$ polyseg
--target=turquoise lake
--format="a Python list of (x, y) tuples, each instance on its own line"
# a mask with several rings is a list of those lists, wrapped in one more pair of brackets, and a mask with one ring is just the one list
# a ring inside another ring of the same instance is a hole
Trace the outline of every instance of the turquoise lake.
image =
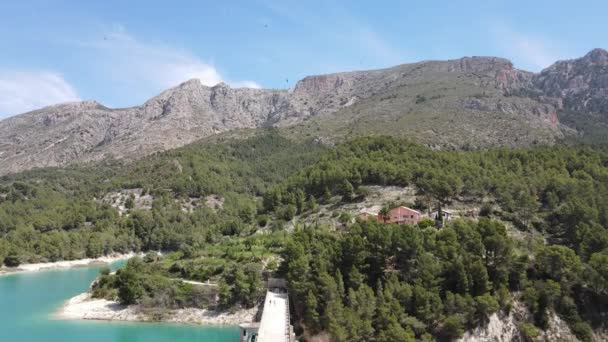
[(52, 342), (149, 342), (166, 341), (179, 342), (184, 341), (233, 342), (238, 341), (239, 335), (238, 327), (214, 327), (194, 325), (182, 325), (89, 321), (74, 321), (56, 320), (49, 318), (65, 300), (85, 291), (98, 274), (100, 267), (87, 267), (62, 270), (15, 274), (0, 276), (0, 341), (33, 342), (37, 341)]

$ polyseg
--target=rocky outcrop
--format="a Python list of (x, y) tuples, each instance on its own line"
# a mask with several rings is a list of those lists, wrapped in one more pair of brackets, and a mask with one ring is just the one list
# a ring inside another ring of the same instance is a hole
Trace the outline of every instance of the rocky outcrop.
[[(236, 129), (274, 126), (285, 127), (302, 123), (312, 117), (332, 117), (334, 127), (346, 127), (339, 133), (346, 137), (355, 130), (351, 125), (374, 125), (388, 129), (377, 132), (385, 134), (406, 134), (435, 145), (457, 146), (470, 143), (469, 138), (474, 137), (476, 146), (499, 145), (521, 146), (539, 142), (551, 143), (562, 136), (558, 113), (563, 109), (607, 115), (608, 109), (608, 52), (597, 49), (580, 59), (559, 62), (537, 75), (516, 69), (509, 60), (493, 57), (468, 57), (447, 61), (427, 61), (378, 70), (340, 73), (307, 77), (298, 82), (293, 90), (231, 88), (223, 83), (210, 87), (204, 86), (197, 80), (191, 80), (165, 91), (137, 107), (112, 109), (93, 101), (61, 104), (44, 108), (0, 121), (0, 175), (33, 168), (99, 161), (108, 158), (138, 158), (154, 152), (175, 148), (212, 135)], [(332, 141), (331, 132), (326, 135), (307, 133), (320, 141)]]
[(534, 85), (545, 93), (546, 95), (563, 100), (564, 109), (572, 112), (601, 114), (608, 119), (608, 51), (601, 49), (594, 49), (582, 58), (557, 62), (534, 77)]
[[(507, 314), (502, 312), (492, 314), (485, 324), (467, 332), (457, 342), (524, 342), (528, 340), (521, 333), (520, 328), (523, 323), (532, 324), (532, 316), (521, 301), (514, 301), (511, 311)], [(544, 331), (539, 331), (539, 336), (536, 337), (535, 341), (570, 341), (574, 342), (579, 341), (564, 321), (558, 316), (552, 312), (549, 315), (548, 328)]]
[(34, 167), (57, 166), (75, 162), (99, 161), (105, 158), (117, 158), (140, 157), (156, 151), (169, 149), (184, 145), (206, 136), (234, 129), (258, 127), (280, 120), (280, 116), (289, 112), (288, 92), (282, 90), (233, 89), (224, 84), (208, 87), (204, 86), (197, 80), (190, 80), (155, 97), (138, 107), (119, 109), (109, 109), (93, 101), (63, 104), (49, 107), (0, 121), (0, 174), (14, 172)]
[(74, 320), (91, 320), (114, 321), (143, 322), (156, 322), (160, 321), (169, 323), (173, 323), (207, 325), (222, 325), (235, 326), (244, 322), (253, 322), (259, 307), (255, 307), (248, 309), (237, 309), (233, 311), (216, 311), (207, 309), (191, 308), (164, 310), (145, 309), (138, 305), (125, 306), (116, 301), (92, 298), (90, 291), (71, 298), (64, 303), (51, 317), (55, 319)]

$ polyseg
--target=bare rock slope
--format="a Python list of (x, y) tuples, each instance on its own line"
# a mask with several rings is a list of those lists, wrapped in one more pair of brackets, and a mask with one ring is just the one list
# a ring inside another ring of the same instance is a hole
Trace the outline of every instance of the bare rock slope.
[(506, 145), (519, 146), (537, 143), (553, 143), (568, 131), (560, 122), (558, 113), (565, 110), (598, 115), (608, 121), (606, 95), (608, 91), (608, 52), (597, 48), (581, 59), (559, 62), (539, 74), (518, 70), (507, 60), (494, 57), (469, 57), (448, 61), (428, 61), (378, 70), (349, 72), (307, 77), (298, 82), (294, 89), (286, 90), (231, 88), (222, 83), (212, 87), (203, 86), (198, 80), (190, 80), (164, 92), (137, 107), (118, 109), (108, 108), (94, 101), (61, 104), (44, 108), (0, 121), (0, 175), (37, 167), (60, 166), (75, 163), (98, 161), (108, 158), (137, 158), (159, 151), (175, 148), (212, 135), (237, 129), (277, 126), (293, 136), (327, 139), (347, 138), (353, 135), (378, 134), (407, 135), (431, 145), (476, 146)]
[(64, 165), (73, 162), (97, 161), (106, 158), (140, 157), (150, 153), (182, 146), (203, 137), (233, 129), (263, 126), (279, 120), (281, 115), (288, 113), (287, 91), (244, 89), (232, 89), (223, 83), (212, 87), (205, 87), (197, 80), (190, 80), (155, 97), (138, 107), (119, 109), (109, 109), (93, 101), (62, 104), (45, 108), (10, 118), (0, 122), (0, 173), (14, 172), (35, 167)]

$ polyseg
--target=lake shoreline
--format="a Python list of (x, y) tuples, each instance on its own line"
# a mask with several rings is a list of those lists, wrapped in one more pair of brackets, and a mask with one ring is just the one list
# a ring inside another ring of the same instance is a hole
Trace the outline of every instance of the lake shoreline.
[(66, 301), (51, 317), (52, 319), (69, 320), (86, 320), (109, 321), (138, 322), (166, 323), (189, 324), (219, 326), (237, 326), (242, 323), (253, 321), (259, 308), (244, 309), (238, 310), (233, 313), (227, 312), (218, 312), (210, 310), (194, 308), (171, 310), (166, 311), (161, 319), (156, 318), (145, 312), (137, 305), (124, 306), (117, 302), (104, 299), (98, 299), (92, 298), (90, 292), (85, 292), (74, 297)]
[(114, 262), (124, 260), (141, 254), (131, 252), (126, 254), (116, 253), (96, 258), (90, 258), (60, 261), (44, 263), (39, 263), (23, 264), (13, 268), (2, 266), (0, 269), (0, 276), (18, 273), (38, 272), (43, 271), (66, 269), (78, 267), (86, 267), (103, 265), (107, 265)]

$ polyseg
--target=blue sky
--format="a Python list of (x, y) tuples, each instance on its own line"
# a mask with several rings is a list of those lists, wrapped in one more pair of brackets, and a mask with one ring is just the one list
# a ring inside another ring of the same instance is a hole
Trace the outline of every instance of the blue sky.
[(551, 64), (554, 60), (579, 57), (595, 47), (608, 48), (607, 1), (484, 0), (472, 1), (301, 1), (260, 0), (240, 1), (117, 1), (49, 1), (3, 1), (0, 22), (0, 119), (49, 104), (84, 99), (94, 99), (110, 107), (122, 107), (140, 104), (165, 89), (191, 78), (200, 78), (207, 86), (223, 81), (235, 87), (290, 88), (305, 75), (376, 68), (429, 59), (448, 59), (477, 55), (490, 55), (510, 58), (518, 68), (537, 71)]

